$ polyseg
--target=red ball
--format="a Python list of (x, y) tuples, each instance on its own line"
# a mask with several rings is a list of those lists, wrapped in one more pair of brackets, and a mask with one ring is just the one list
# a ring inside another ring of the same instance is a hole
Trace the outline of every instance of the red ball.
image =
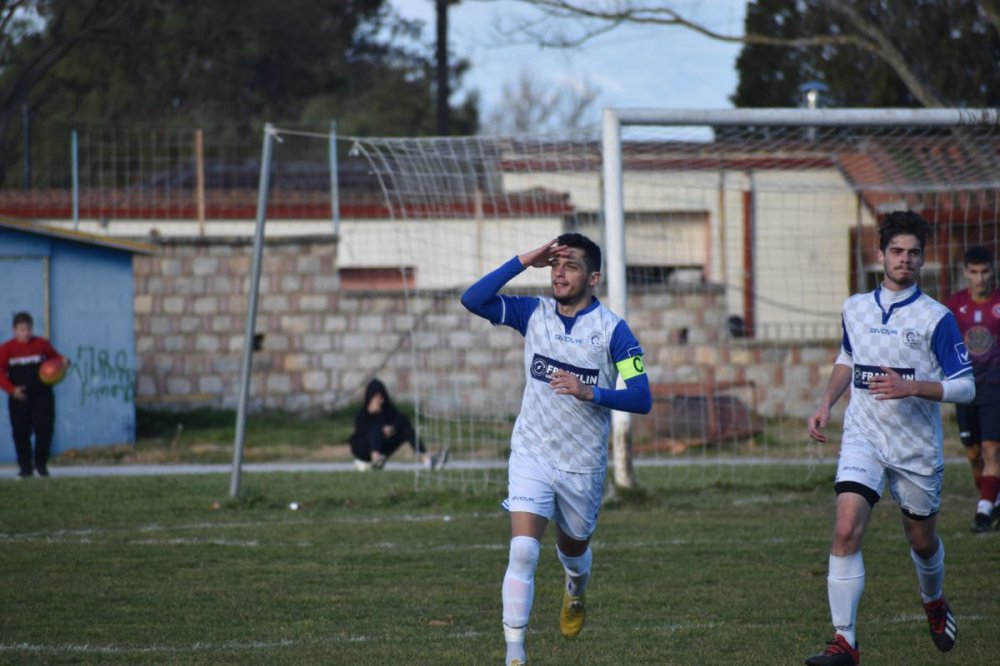
[(66, 365), (61, 358), (51, 358), (42, 363), (39, 369), (39, 379), (44, 383), (48, 385), (56, 385), (64, 379), (66, 372)]

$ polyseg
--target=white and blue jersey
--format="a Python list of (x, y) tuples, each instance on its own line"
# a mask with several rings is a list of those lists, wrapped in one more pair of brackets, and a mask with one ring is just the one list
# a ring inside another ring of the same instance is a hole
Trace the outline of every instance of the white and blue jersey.
[[(650, 406), (649, 387), (642, 360), (642, 349), (624, 320), (606, 308), (596, 299), (573, 317), (561, 316), (553, 298), (505, 296), (496, 294), (504, 284), (525, 269), (516, 257), (469, 288), (461, 300), (469, 310), (496, 325), (507, 325), (525, 336), (524, 367), (526, 380), (521, 409), (512, 432), (511, 451), (548, 461), (556, 469), (573, 472), (605, 472), (607, 467), (607, 445), (610, 428), (610, 408), (638, 412), (648, 411)], [(569, 372), (594, 389), (594, 402), (584, 402), (572, 396), (556, 394), (548, 384), (556, 369)], [(619, 373), (625, 380), (627, 389), (614, 390)]]
[(842, 351), (851, 360), (853, 373), (852, 391), (844, 422), (844, 442), (866, 442), (875, 447), (887, 462), (921, 474), (930, 474), (943, 467), (943, 441), (939, 402), (916, 397), (878, 401), (869, 391), (870, 381), (875, 375), (885, 374), (881, 367), (889, 367), (909, 381), (938, 381), (955, 378), (972, 372), (971, 363), (955, 318), (946, 307), (924, 294), (915, 286), (902, 295), (902, 299), (886, 307), (883, 302), (887, 295), (880, 287), (872, 292), (854, 295), (845, 302), (842, 312), (843, 339)]

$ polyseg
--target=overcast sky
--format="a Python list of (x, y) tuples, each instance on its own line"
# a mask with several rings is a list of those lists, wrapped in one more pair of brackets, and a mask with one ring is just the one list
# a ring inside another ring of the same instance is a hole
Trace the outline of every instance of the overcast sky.
[[(736, 89), (735, 63), (740, 47), (716, 41), (681, 28), (651, 27), (620, 27), (573, 50), (548, 50), (526, 45), (516, 46), (505, 45), (496, 30), (497, 20), (509, 21), (516, 15), (530, 16), (531, 10), (512, 0), (465, 0), (450, 9), (450, 45), (453, 53), (470, 60), (473, 66), (462, 87), (479, 89), (481, 96), (481, 109), (487, 112), (498, 103), (502, 86), (518, 79), (522, 71), (529, 70), (535, 78), (555, 85), (579, 83), (586, 80), (601, 93), (597, 107), (638, 108), (732, 108), (729, 97)], [(670, 4), (716, 30), (728, 34), (742, 34), (746, 0), (678, 0)], [(434, 0), (389, 0), (404, 17), (425, 20), (424, 41), (434, 44)]]

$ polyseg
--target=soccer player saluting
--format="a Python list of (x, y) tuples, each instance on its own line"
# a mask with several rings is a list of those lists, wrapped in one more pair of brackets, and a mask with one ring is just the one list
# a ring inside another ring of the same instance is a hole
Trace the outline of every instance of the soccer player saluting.
[(828, 571), (828, 597), (835, 634), (824, 652), (805, 659), (810, 666), (852, 666), (861, 662), (854, 626), (866, 576), (860, 548), (869, 517), (886, 481), (892, 496), (901, 509), (903, 530), (909, 543), (933, 643), (943, 652), (954, 647), (958, 626), (943, 593), (945, 547), (936, 533), (936, 518), (940, 505), (944, 463), (940, 402), (970, 402), (975, 394), (971, 365), (954, 316), (942, 305), (922, 293), (916, 286), (931, 226), (913, 211), (896, 211), (886, 216), (879, 230), (879, 259), (884, 269), (884, 281), (872, 292), (854, 295), (845, 302), (842, 312), (842, 348), (819, 406), (809, 418), (809, 435), (820, 443), (827, 440), (821, 431), (829, 420), (831, 407), (854, 381), (846, 415), (836, 478), (836, 517)]
[[(494, 324), (511, 326), (525, 337), (524, 367), (526, 379), (521, 408), (512, 433), (507, 506), (511, 519), (511, 537), (508, 565), (502, 585), (503, 619), (507, 666), (527, 663), (524, 641), (534, 595), (534, 573), (539, 559), (540, 541), (550, 520), (556, 524), (557, 555), (565, 570), (565, 590), (560, 616), (560, 632), (567, 638), (575, 637), (584, 625), (584, 593), (591, 572), (592, 552), (589, 546), (601, 504), (608, 457), (607, 449), (611, 409), (647, 414), (652, 405), (640, 347), (625, 321), (603, 306), (592, 294), (600, 279), (601, 248), (582, 234), (568, 233), (532, 251), (515, 257), (471, 286), (462, 296), (463, 306)], [(552, 298), (500, 296), (498, 290), (528, 267), (551, 268)], [(615, 389), (619, 373), (624, 378), (626, 389)]]
[(993, 254), (985, 247), (978, 246), (967, 249), (964, 258), (964, 273), (969, 287), (953, 295), (946, 304), (956, 318), (971, 357), (976, 387), (976, 397), (970, 405), (957, 404), (957, 418), (961, 439), (972, 467), (974, 480), (980, 494), (971, 530), (977, 533), (1000, 527), (1000, 420), (1000, 292), (995, 289), (995, 267)]

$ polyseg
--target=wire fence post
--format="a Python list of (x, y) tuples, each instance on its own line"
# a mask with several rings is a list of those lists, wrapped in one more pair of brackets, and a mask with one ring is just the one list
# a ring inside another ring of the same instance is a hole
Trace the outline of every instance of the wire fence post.
[(331, 209), (333, 232), (339, 239), (340, 231), (340, 214), (339, 191), (338, 165), (337, 150), (337, 125), (336, 120), (330, 120), (329, 145), (330, 180), (331, 196)]
[(260, 170), (255, 234), (243, 350), (240, 389), (235, 432), (233, 461), (231, 477), (230, 496), (236, 499), (239, 495), (246, 431), (246, 424), (252, 369), (252, 358), (255, 340), (255, 327), (264, 241), (272, 156), (275, 133), (273, 125), (269, 123), (264, 126), (262, 156)]
[(71, 130), (71, 169), (72, 191), (72, 217), (74, 230), (79, 230), (79, 162), (78, 139), (78, 133), (75, 128)]
[(204, 134), (203, 129), (197, 128), (194, 134), (195, 172), (195, 190), (197, 223), (199, 236), (204, 236), (206, 231), (205, 226), (206, 215), (205, 198), (204, 142)]

